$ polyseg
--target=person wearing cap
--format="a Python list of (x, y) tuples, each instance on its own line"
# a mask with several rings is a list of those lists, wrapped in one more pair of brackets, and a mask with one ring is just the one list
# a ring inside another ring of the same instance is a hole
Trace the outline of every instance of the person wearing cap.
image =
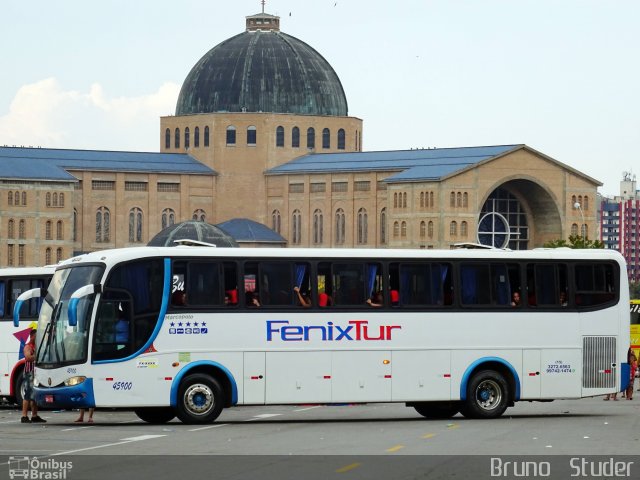
[[(29, 333), (29, 340), (23, 350), (25, 361), (23, 374), (24, 376), (24, 397), (22, 405), (22, 412), (21, 423), (44, 423), (47, 421), (38, 416), (37, 404), (34, 400), (33, 386), (35, 363), (35, 356), (36, 348), (35, 344), (36, 328), (32, 327)], [(29, 410), (31, 410), (31, 419), (28, 415)]]

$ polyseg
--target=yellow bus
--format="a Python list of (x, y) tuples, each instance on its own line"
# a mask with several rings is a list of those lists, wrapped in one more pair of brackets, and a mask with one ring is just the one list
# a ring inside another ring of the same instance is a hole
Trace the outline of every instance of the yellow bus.
[(635, 352), (636, 358), (640, 358), (639, 356), (640, 352), (640, 299), (631, 299), (630, 302), (630, 347)]

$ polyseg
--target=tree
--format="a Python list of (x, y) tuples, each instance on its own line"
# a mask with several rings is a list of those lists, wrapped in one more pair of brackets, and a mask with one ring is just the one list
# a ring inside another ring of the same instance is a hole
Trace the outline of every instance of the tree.
[(553, 248), (566, 247), (576, 249), (600, 249), (604, 248), (604, 243), (598, 240), (591, 240), (587, 238), (580, 235), (570, 235), (569, 238), (569, 242), (563, 239), (558, 239), (546, 242), (542, 245), (546, 248)]

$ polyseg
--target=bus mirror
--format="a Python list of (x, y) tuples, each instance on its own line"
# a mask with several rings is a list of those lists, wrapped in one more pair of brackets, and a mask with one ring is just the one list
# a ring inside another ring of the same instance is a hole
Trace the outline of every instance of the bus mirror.
[(74, 327), (77, 325), (77, 306), (80, 300), (85, 297), (92, 294), (97, 293), (101, 291), (99, 284), (92, 284), (90, 285), (86, 285), (82, 287), (77, 290), (71, 295), (68, 307), (68, 322), (69, 326)]
[(19, 327), (20, 314), (20, 310), (24, 302), (32, 298), (37, 298), (41, 297), (42, 293), (42, 288), (34, 288), (36, 289), (31, 289), (24, 292), (18, 297), (14, 305), (13, 314), (13, 321), (15, 327)]

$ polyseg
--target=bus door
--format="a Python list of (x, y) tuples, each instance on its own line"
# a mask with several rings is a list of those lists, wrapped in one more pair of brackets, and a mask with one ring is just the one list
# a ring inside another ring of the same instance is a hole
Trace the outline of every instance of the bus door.
[(265, 387), (266, 383), (265, 372), (265, 352), (244, 352), (244, 367), (243, 398), (240, 399), (240, 402), (246, 404), (265, 404)]
[(539, 399), (541, 395), (541, 351), (538, 349), (530, 349), (526, 350), (523, 350), (523, 364), (521, 378), (521, 399)]

